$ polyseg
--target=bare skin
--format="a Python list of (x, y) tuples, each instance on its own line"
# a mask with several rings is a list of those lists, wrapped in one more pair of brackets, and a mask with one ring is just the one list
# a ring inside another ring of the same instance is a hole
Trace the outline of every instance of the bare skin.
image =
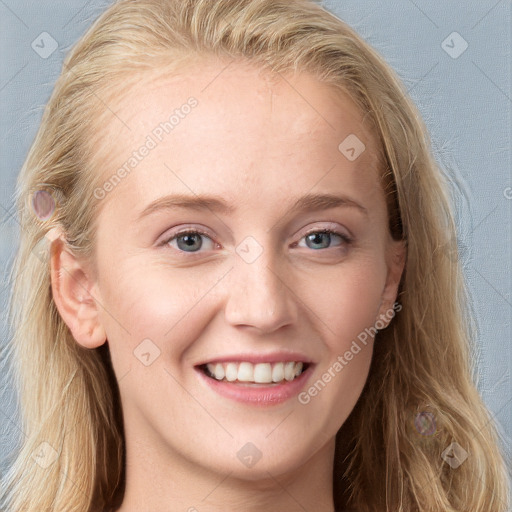
[[(314, 511), (333, 512), (332, 479), (335, 435), (352, 410), (366, 382), (372, 353), (373, 338), (338, 372), (332, 364), (347, 352), (358, 335), (392, 311), (404, 262), (404, 247), (389, 236), (385, 199), (378, 180), (377, 142), (353, 101), (307, 74), (273, 78), (249, 65), (210, 61), (174, 77), (155, 77), (134, 87), (115, 107), (116, 114), (130, 126), (129, 132), (115, 120), (103, 127), (102, 145), (97, 147), (97, 166), (105, 182), (151, 135), (158, 142), (127, 176), (101, 199), (94, 265), (77, 259), (59, 240), (52, 258), (52, 284), (56, 305), (78, 343), (92, 349), (108, 341), (122, 399), (127, 451), (127, 488), (120, 512)], [(311, 400), (301, 404), (296, 394), (280, 403), (257, 405), (225, 397), (213, 389), (197, 366), (210, 360), (239, 355), (278, 355), (284, 360), (301, 355), (311, 363), (302, 389)], [(152, 202), (170, 194), (213, 195), (226, 202), (234, 211), (168, 207), (140, 216)], [(291, 211), (295, 200), (307, 194), (330, 194), (345, 198), (344, 204), (327, 208)], [(160, 142), (152, 131), (191, 96), (198, 102)], [(366, 146), (352, 162), (338, 147), (352, 133)], [(310, 395), (307, 390), (331, 368), (331, 380), (319, 391)], [(175, 234), (186, 229), (204, 231), (186, 245)], [(259, 461), (247, 463), (242, 447)], [(325, 228), (339, 234), (312, 236)]]

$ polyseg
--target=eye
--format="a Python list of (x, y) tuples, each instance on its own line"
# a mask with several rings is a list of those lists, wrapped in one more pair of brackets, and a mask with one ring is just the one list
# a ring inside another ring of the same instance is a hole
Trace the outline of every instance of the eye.
[[(169, 245), (179, 251), (189, 253), (198, 253), (200, 249), (211, 250), (218, 246), (207, 233), (199, 230), (193, 230), (189, 229), (177, 233), (160, 243), (164, 246)], [(345, 234), (329, 229), (323, 229), (321, 230), (315, 230), (311, 231), (301, 238), (301, 240), (305, 239), (305, 245), (300, 243), (292, 244), (292, 247), (298, 246), (305, 247), (312, 249), (326, 249), (346, 246), (352, 243), (352, 239)], [(208, 242), (205, 248), (203, 241), (205, 238)], [(333, 245), (332, 244), (333, 239), (339, 242)]]
[[(321, 230), (310, 231), (300, 240), (305, 239), (306, 241), (306, 247), (314, 249), (323, 249), (332, 248), (331, 244), (333, 237), (334, 237), (342, 241), (334, 246), (338, 246), (349, 245), (353, 240), (345, 234), (329, 229), (323, 229)], [(299, 243), (297, 245), (304, 247), (305, 246)]]
[[(214, 248), (216, 244), (206, 233), (196, 230), (186, 230), (188, 231), (183, 231), (176, 234), (162, 242), (162, 245), (170, 245), (180, 251), (192, 253), (197, 252), (203, 247), (203, 238), (208, 239), (211, 244), (210, 250)], [(172, 244), (176, 241), (176, 245)]]

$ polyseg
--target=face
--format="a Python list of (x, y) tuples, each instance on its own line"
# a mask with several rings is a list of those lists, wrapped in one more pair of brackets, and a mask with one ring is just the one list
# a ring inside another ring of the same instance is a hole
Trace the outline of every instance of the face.
[[(379, 180), (376, 138), (349, 97), (324, 85), (308, 74), (275, 78), (250, 65), (208, 62), (173, 78), (159, 76), (133, 87), (115, 106), (116, 118), (103, 128), (96, 163), (102, 178), (95, 194), (102, 213), (98, 215), (94, 273), (89, 271), (90, 291), (98, 308), (95, 326), (108, 342), (121, 393), (127, 446), (138, 446), (151, 460), (179, 462), (248, 479), (287, 474), (319, 457), (332, 458), (334, 436), (356, 404), (367, 378), (374, 340), (368, 333), (377, 321), (380, 328), (391, 318), (402, 266), (402, 248), (388, 234), (386, 204)], [(87, 346), (86, 337), (74, 336)]]

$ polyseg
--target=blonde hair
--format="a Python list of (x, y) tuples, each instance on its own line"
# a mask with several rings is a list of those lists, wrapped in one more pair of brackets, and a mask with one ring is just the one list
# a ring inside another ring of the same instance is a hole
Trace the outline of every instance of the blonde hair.
[[(457, 256), (455, 229), (447, 184), (432, 156), (424, 124), (391, 68), (350, 27), (309, 0), (121, 0), (107, 9), (68, 54), (46, 110), (37, 136), (19, 176), (17, 194), (21, 239), (12, 274), (13, 293), (9, 316), (15, 333), (11, 345), (26, 438), (2, 485), (5, 504), (13, 512), (93, 512), (120, 504), (123, 492), (124, 442), (118, 390), (106, 346), (89, 351), (76, 344), (52, 300), (48, 250), (40, 259), (34, 255), (52, 227), (61, 226), (73, 251), (93, 260), (95, 224), (100, 204), (93, 194), (101, 173), (95, 168), (91, 125), (113, 115), (107, 104), (144, 73), (203, 57), (243, 59), (278, 73), (309, 71), (322, 81), (349, 93), (373, 125), (383, 150), (382, 181), (388, 204), (390, 233), (407, 244), (406, 268), (398, 291), (402, 309), (387, 328), (377, 334), (370, 375), (358, 403), (338, 434), (334, 478), (334, 495), (336, 507), (355, 507), (358, 511), (503, 512), (509, 509), (507, 473), (494, 424), (476, 389), (472, 355), (474, 335), (463, 278)], [(40, 188), (55, 194), (57, 206), (52, 218), (43, 222), (35, 217), (29, 205), (31, 194)], [(468, 453), (468, 459), (454, 470), (440, 455), (454, 441)], [(46, 442), (57, 451), (58, 458), (46, 469), (35, 463), (32, 455)], [(413, 422), (423, 414), (435, 420), (435, 432), (420, 433)]]

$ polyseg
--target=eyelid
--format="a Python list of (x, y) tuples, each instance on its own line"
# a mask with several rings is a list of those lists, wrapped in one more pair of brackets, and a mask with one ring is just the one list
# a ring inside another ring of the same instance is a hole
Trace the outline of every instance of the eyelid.
[(299, 239), (301, 239), (305, 236), (312, 233), (328, 231), (341, 237), (348, 242), (354, 242), (354, 237), (347, 228), (340, 228), (338, 224), (330, 222), (327, 222), (327, 226), (321, 227), (316, 226), (316, 227), (309, 228), (305, 231), (300, 234)]
[[(347, 228), (341, 229), (339, 225), (331, 222), (326, 222), (327, 225), (322, 227), (317, 225), (302, 231), (298, 237), (296, 242), (293, 242), (292, 246), (297, 246), (302, 239), (312, 233), (329, 232), (340, 237), (346, 245), (354, 242), (354, 238)], [(175, 232), (165, 235), (161, 241), (157, 242), (157, 246), (164, 246), (168, 245), (170, 241), (182, 235), (190, 233), (197, 233), (210, 239), (217, 247), (221, 245), (215, 241), (215, 237), (206, 229), (198, 226), (190, 225), (182, 228)], [(193, 252), (187, 253), (189, 254), (199, 254), (200, 251), (195, 253)], [(185, 253), (184, 251), (178, 251)]]
[(192, 233), (196, 233), (206, 237), (210, 239), (215, 245), (219, 245), (215, 240), (213, 235), (206, 230), (199, 227), (190, 226), (188, 227), (182, 228), (175, 232), (168, 234), (164, 235), (162, 240), (159, 242), (157, 242), (157, 246), (164, 246), (168, 244), (172, 240), (176, 238), (181, 235)]

